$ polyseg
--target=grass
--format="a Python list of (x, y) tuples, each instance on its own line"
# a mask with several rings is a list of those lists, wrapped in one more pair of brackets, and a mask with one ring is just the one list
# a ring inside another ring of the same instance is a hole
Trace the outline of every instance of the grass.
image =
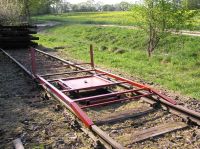
[[(143, 22), (138, 22), (138, 19), (135, 19), (133, 16), (133, 12), (129, 11), (121, 12), (116, 11), (114, 12), (92, 12), (72, 13), (68, 13), (53, 15), (45, 15), (41, 16), (33, 17), (34, 20), (38, 22), (49, 21), (58, 21), (67, 24), (108, 24), (132, 26), (132, 25), (137, 26), (137, 25), (142, 23)], [(200, 15), (194, 19), (194, 20), (191, 26), (188, 27), (190, 28), (183, 28), (185, 29), (196, 30), (200, 30)]]
[[(164, 87), (198, 99), (200, 99), (200, 37), (196, 37), (172, 35), (161, 41), (151, 59), (148, 58), (146, 53), (147, 39), (147, 35), (141, 30), (132, 30), (113, 27), (106, 28), (104, 27), (90, 26), (82, 24), (77, 24), (70, 23), (64, 24), (45, 30), (37, 35), (40, 37), (39, 43), (45, 46), (50, 47), (64, 46), (66, 48), (61, 51), (66, 56), (80, 60), (89, 61), (89, 55), (88, 46), (92, 43), (95, 47), (95, 63), (100, 66), (112, 69), (118, 70), (123, 73), (127, 73), (130, 75), (135, 76), (144, 80), (162, 85)], [(75, 14), (75, 17), (83, 17), (82, 14)], [(47, 17), (45, 16), (45, 21)]]
[(83, 13), (67, 13), (55, 15), (46, 15), (34, 17), (32, 18), (36, 21), (57, 21), (70, 24), (109, 24), (128, 25), (132, 25), (137, 24), (136, 20), (134, 20), (131, 14), (131, 12), (85, 12)]

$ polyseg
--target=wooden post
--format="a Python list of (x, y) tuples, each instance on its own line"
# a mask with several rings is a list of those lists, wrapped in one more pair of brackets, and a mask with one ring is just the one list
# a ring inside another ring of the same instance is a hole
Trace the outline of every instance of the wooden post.
[(93, 45), (91, 43), (90, 48), (90, 53), (91, 63), (91, 67), (94, 68), (94, 56)]

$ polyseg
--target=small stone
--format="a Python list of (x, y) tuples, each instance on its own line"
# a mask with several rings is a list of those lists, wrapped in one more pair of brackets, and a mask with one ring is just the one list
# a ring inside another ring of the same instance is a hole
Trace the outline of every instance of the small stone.
[(191, 144), (192, 144), (192, 143), (191, 139), (187, 138), (186, 139), (186, 143)]
[(112, 130), (111, 133), (118, 133), (118, 131), (116, 130)]
[(184, 137), (182, 136), (176, 136), (177, 139), (182, 139)]
[(30, 122), (26, 120), (22, 122), (23, 124), (28, 125), (29, 123)]
[(55, 112), (58, 112), (62, 110), (62, 106), (58, 104), (54, 107)]
[(127, 145), (127, 148), (132, 148), (132, 145)]
[(66, 143), (63, 141), (65, 140), (60, 139), (57, 141), (57, 143), (62, 144)]

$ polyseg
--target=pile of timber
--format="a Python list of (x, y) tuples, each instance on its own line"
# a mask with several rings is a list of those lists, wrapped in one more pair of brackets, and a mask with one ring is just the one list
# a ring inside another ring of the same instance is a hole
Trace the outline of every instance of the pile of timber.
[(26, 48), (31, 46), (34, 47), (38, 45), (34, 40), (39, 40), (39, 38), (37, 37), (35, 37), (31, 34), (37, 34), (37, 26), (25, 25), (21, 25), (23, 26), (0, 26), (0, 48), (8, 49), (13, 48), (13, 49), (18, 48)]

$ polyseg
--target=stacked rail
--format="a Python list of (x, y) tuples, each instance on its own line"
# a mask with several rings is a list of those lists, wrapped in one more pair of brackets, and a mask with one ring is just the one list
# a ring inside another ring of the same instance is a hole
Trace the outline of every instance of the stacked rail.
[(39, 40), (39, 38), (37, 37), (35, 37), (32, 35), (37, 33), (36, 29), (38, 28), (36, 26), (24, 25), (22, 26), (0, 26), (0, 48), (5, 48), (3, 49), (11, 48), (15, 49), (16, 48), (26, 48), (30, 46), (36, 47), (38, 44), (33, 40)]

